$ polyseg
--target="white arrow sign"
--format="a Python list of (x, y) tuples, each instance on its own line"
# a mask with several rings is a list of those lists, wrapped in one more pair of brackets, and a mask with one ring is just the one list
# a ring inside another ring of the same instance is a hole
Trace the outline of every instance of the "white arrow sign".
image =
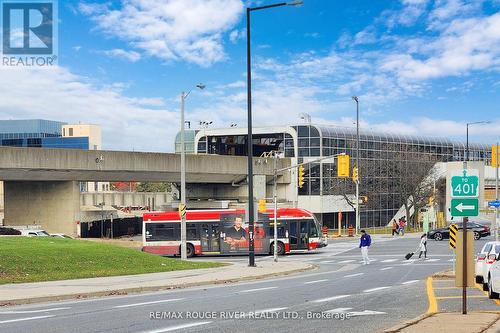
[(463, 203), (459, 203), (456, 207), (457, 210), (461, 212), (463, 212), (465, 210), (474, 210), (475, 208), (475, 206), (469, 205), (463, 205)]
[(378, 315), (387, 314), (384, 312), (375, 311), (369, 310), (365, 310), (361, 312), (349, 312), (348, 314), (352, 317), (357, 316), (374, 315)]

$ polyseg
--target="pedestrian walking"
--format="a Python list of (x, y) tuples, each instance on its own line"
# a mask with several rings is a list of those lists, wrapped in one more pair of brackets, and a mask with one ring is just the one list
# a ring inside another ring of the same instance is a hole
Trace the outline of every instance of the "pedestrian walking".
[(403, 236), (404, 236), (405, 229), (406, 223), (404, 219), (400, 219), (399, 224), (399, 231), (402, 237)]
[(359, 232), (361, 232), (360, 243), (359, 247), (361, 250), (362, 257), (363, 259), (364, 265), (368, 265), (370, 262), (368, 255), (368, 250), (371, 244), (371, 238), (369, 234), (368, 235), (364, 229)]
[(395, 219), (393, 219), (392, 224), (392, 237), (394, 238), (396, 234), (399, 234), (398, 229), (399, 228), (398, 224)]
[(424, 255), (424, 260), (428, 259), (427, 258), (427, 235), (425, 234), (424, 233), (421, 237), (419, 248), (420, 252), (419, 256), (419, 260), (421, 257), (423, 253)]

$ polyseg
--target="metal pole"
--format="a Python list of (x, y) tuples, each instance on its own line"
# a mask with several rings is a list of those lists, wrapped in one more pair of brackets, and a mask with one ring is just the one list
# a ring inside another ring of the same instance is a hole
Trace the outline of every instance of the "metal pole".
[(356, 182), (356, 222), (355, 231), (356, 235), (359, 233), (360, 225), (359, 200), (359, 179), (360, 175), (359, 162), (359, 151), (360, 143), (359, 122), (359, 100), (357, 96), (355, 100), (357, 108), (356, 109), (356, 134), (357, 138), (356, 151), (356, 166), (358, 173), (358, 178)]
[(249, 267), (255, 267), (254, 239), (254, 206), (253, 183), (253, 148), (252, 125), (252, 111), (251, 66), (251, 45), (250, 40), (251, 36), (250, 29), (251, 25), (250, 23), (251, 9), (247, 8), (246, 16), (247, 18), (247, 101), (248, 133), (247, 142), (248, 146), (247, 150), (248, 176), (248, 203), (249, 235)]
[[(463, 221), (463, 258), (462, 263), (463, 261), (462, 292), (462, 313), (467, 315), (467, 226), (468, 218), (464, 216)], [(469, 124), (467, 124), (466, 129), (466, 159), (464, 164), (465, 168), (463, 169), (467, 170), (468, 165), (467, 163), (469, 159)]]
[(274, 188), (273, 192), (274, 208), (274, 261), (277, 262), (278, 260), (278, 240), (277, 232), (278, 234), (277, 219), (277, 155), (275, 151), (274, 156)]
[[(499, 199), (499, 168), (498, 153), (499, 147), (498, 142), (496, 145), (497, 159), (495, 167), (496, 174), (495, 179), (495, 196), (497, 202)], [(499, 207), (497, 206), (495, 210), (496, 210), (495, 219), (495, 241), (498, 241), (498, 237), (499, 219)]]
[[(185, 127), (184, 118), (185, 110), (184, 112), (185, 104), (185, 99), (186, 95), (185, 92), (182, 92), (181, 97), (181, 145), (181, 206), (185, 208), (186, 202), (186, 176), (185, 153)], [(181, 215), (181, 260), (187, 260), (186, 230), (186, 222), (185, 215)]]

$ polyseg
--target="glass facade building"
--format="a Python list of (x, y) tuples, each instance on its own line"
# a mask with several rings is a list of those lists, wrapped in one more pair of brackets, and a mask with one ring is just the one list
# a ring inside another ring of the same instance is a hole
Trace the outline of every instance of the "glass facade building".
[(0, 146), (21, 147), (55, 148), (78, 149), (89, 149), (89, 137), (62, 137), (62, 126), (67, 124), (63, 122), (39, 119), (30, 119), (28, 120), (0, 120)]
[[(360, 161), (361, 196), (369, 193), (369, 202), (360, 209), (361, 227), (383, 226), (389, 222), (401, 207), (406, 199), (398, 192), (393, 172), (395, 163), (400, 163), (406, 160), (427, 162), (426, 166), (438, 162), (460, 161), (464, 159), (466, 147), (464, 142), (458, 142), (439, 137), (432, 138), (428, 137), (375, 132), (361, 130), (360, 135), (359, 157)], [(351, 167), (356, 156), (356, 129), (328, 126), (306, 125), (254, 128), (253, 145), (254, 156), (261, 156), (263, 152), (274, 151), (282, 152), (285, 157), (291, 157), (297, 164), (312, 159), (344, 153), (351, 156)], [(307, 164), (305, 185), (298, 190), (298, 196), (335, 196), (354, 193), (354, 184), (351, 179), (338, 178), (336, 164), (332, 163)], [(195, 153), (233, 155), (247, 156), (247, 142), (246, 129), (229, 129), (198, 130), (195, 137)], [(483, 144), (469, 144), (469, 160), (491, 162), (491, 145)], [(337, 213), (323, 211), (322, 219), (327, 225), (336, 223)], [(352, 218), (353, 212), (345, 212), (350, 220)]]

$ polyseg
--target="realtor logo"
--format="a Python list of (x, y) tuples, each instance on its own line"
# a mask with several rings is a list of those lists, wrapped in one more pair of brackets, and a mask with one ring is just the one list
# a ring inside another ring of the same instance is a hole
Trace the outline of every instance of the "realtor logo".
[(1, 8), (2, 10), (2, 52), (3, 56), (2, 61), (2, 66), (48, 66), (53, 65), (57, 57), (55, 53), (57, 49), (56, 39), (57, 31), (57, 19), (56, 14), (57, 2), (49, 0), (40, 1), (34, 0), (27, 2), (23, 1), (3, 0)]

